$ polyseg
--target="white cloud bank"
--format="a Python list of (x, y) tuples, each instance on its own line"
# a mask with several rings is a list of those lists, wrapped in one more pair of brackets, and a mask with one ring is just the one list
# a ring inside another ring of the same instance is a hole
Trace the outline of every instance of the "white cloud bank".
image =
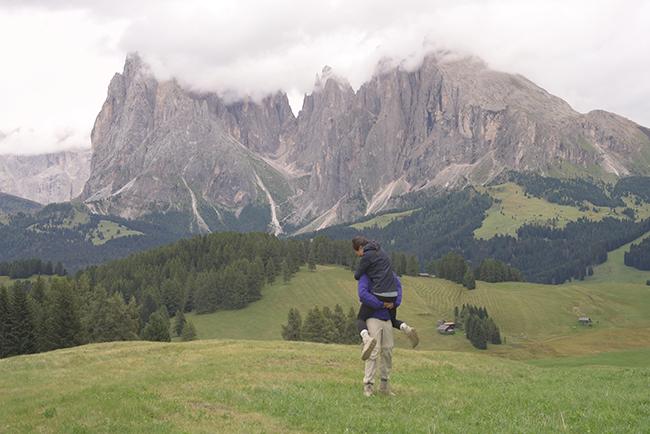
[[(236, 96), (248, 95), (259, 96), (281, 89), (288, 92), (295, 111), (304, 93), (311, 90), (315, 75), (327, 63), (337, 74), (346, 77), (355, 88), (370, 78), (378, 60), (384, 57), (418, 59), (431, 48), (442, 48), (479, 55), (494, 68), (523, 74), (584, 112), (596, 108), (614, 111), (650, 127), (650, 2), (639, 0), (620, 2), (609, 0), (539, 1), (506, 0), (458, 1), (412, 0), (398, 3), (390, 0), (322, 1), (275, 1), (141, 0), (137, 2), (94, 0), (28, 0), (20, 2), (0, 1), (0, 40), (11, 42), (0, 69), (0, 132), (19, 131), (0, 141), (0, 153), (52, 150), (71, 145), (89, 146), (88, 134), (103, 100), (111, 74), (120, 70), (126, 52), (138, 50), (160, 78), (175, 76), (186, 86)], [(55, 140), (63, 134), (67, 140)]]

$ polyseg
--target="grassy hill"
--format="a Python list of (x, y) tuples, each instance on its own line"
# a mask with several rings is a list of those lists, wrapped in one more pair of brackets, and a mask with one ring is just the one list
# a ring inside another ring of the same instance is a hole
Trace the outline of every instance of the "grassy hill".
[[(549, 225), (554, 223), (557, 227), (564, 227), (568, 222), (577, 220), (583, 217), (596, 221), (601, 220), (606, 217), (626, 218), (623, 213), (624, 207), (611, 208), (589, 204), (582, 210), (577, 207), (552, 203), (544, 199), (525, 194), (522, 187), (514, 183), (507, 183), (480, 189), (496, 200), (488, 211), (481, 227), (474, 232), (476, 238), (488, 239), (498, 234), (516, 236), (517, 230), (525, 224), (536, 223), (543, 225)], [(634, 210), (637, 221), (650, 217), (650, 204), (641, 201), (637, 205), (632, 197), (626, 197), (625, 202), (628, 207)]]
[(350, 432), (431, 433), (502, 432), (523, 433), (556, 432), (643, 432), (650, 424), (647, 393), (648, 367), (602, 366), (586, 365), (548, 368), (475, 354), (402, 350), (395, 350), (392, 383), (397, 396), (364, 398), (361, 392), (362, 365), (355, 347), (304, 343), (210, 340), (187, 343), (145, 343), (141, 342), (98, 344), (35, 355), (0, 360), (0, 432), (118, 432), (122, 433), (223, 432)]
[[(500, 327), (506, 343), (500, 346), (490, 346), (488, 353), (515, 359), (523, 359), (596, 353), (609, 350), (650, 347), (650, 288), (644, 284), (650, 277), (650, 272), (639, 271), (623, 265), (623, 252), (630, 246), (626, 245), (610, 253), (608, 261), (595, 269), (595, 275), (584, 281), (576, 281), (561, 285), (547, 285), (516, 282), (498, 283), (477, 282), (477, 288), (471, 292), (461, 286), (443, 279), (404, 276), (402, 280), (404, 288), (404, 301), (398, 312), (399, 317), (417, 327), (421, 338), (420, 349), (435, 350), (475, 351), (461, 333), (454, 336), (441, 336), (434, 330), (437, 319), (453, 319), (453, 308), (466, 303), (485, 306)], [(339, 302), (346, 311), (351, 307), (357, 308), (356, 284), (350, 271), (340, 267), (319, 266), (316, 272), (301, 271), (288, 283), (278, 282), (263, 289), (263, 298), (244, 309), (236, 311), (223, 311), (205, 315), (187, 315), (197, 327), (199, 337), (203, 339), (222, 338), (264, 340), (281, 339), (281, 325), (286, 323), (289, 308), (296, 307), (304, 314), (315, 305), (332, 307)], [(590, 328), (577, 325), (577, 318), (582, 315), (590, 316), (596, 323)], [(406, 339), (398, 332), (397, 341), (402, 348), (408, 347)]]

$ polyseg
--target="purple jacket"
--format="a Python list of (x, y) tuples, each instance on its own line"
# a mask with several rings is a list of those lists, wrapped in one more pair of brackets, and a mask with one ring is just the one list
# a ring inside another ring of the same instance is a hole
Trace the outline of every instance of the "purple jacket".
[[(371, 317), (383, 320), (390, 320), (390, 314), (388, 309), (384, 308), (382, 303), (372, 292), (372, 283), (367, 275), (365, 273), (358, 282), (358, 295), (361, 303), (375, 309)], [(401, 283), (397, 275), (393, 274), (398, 294), (395, 303), (395, 307), (397, 307), (401, 304), (402, 296), (402, 290)]]

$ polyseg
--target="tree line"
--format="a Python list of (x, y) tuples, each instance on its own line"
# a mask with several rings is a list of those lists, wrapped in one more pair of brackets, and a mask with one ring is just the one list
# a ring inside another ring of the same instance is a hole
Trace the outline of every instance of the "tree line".
[(36, 258), (19, 260), (9, 262), (0, 262), (0, 276), (8, 276), (12, 279), (16, 279), (27, 278), (36, 275), (54, 275), (63, 276), (67, 275), (67, 271), (59, 260), (54, 266), (51, 260), (46, 262)]
[(637, 244), (631, 244), (629, 251), (624, 253), (624, 264), (628, 266), (636, 268), (640, 270), (650, 270), (650, 238), (646, 238)]
[[(0, 287), (0, 358), (23, 354), (28, 354), (75, 346), (90, 343), (144, 339), (156, 341), (171, 341), (169, 314), (164, 306), (151, 313), (137, 302), (134, 296), (127, 301), (117, 292), (110, 293), (100, 286), (92, 287), (87, 279), (82, 279), (56, 278), (49, 280), (38, 278), (34, 281), (16, 281), (8, 289), (4, 286)], [(196, 332), (192, 323), (183, 320), (180, 325), (178, 319), (173, 330), (184, 340), (195, 339)]]
[(326, 306), (321, 309), (317, 305), (307, 312), (307, 315), (303, 321), (302, 316), (297, 308), (291, 308), (288, 313), (286, 324), (282, 326), (282, 335), (283, 339), (293, 341), (305, 341), (325, 343), (352, 344), (360, 343), (360, 337), (357, 331), (356, 322), (356, 314), (352, 307), (346, 315), (340, 305), (336, 304), (333, 310)]
[(469, 289), (476, 289), (475, 280), (490, 282), (523, 281), (523, 277), (517, 269), (497, 260), (489, 258), (483, 260), (477, 268), (473, 269), (471, 263), (465, 260), (462, 255), (456, 252), (449, 252), (438, 260), (433, 261), (429, 264), (428, 269), (431, 273), (439, 277), (461, 284)]

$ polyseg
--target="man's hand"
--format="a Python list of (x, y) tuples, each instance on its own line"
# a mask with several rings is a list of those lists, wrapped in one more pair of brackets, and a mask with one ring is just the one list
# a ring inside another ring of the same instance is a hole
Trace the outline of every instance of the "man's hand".
[(394, 308), (394, 303), (390, 302), (384, 302), (383, 305), (384, 303), (384, 308), (389, 309), (389, 310)]

